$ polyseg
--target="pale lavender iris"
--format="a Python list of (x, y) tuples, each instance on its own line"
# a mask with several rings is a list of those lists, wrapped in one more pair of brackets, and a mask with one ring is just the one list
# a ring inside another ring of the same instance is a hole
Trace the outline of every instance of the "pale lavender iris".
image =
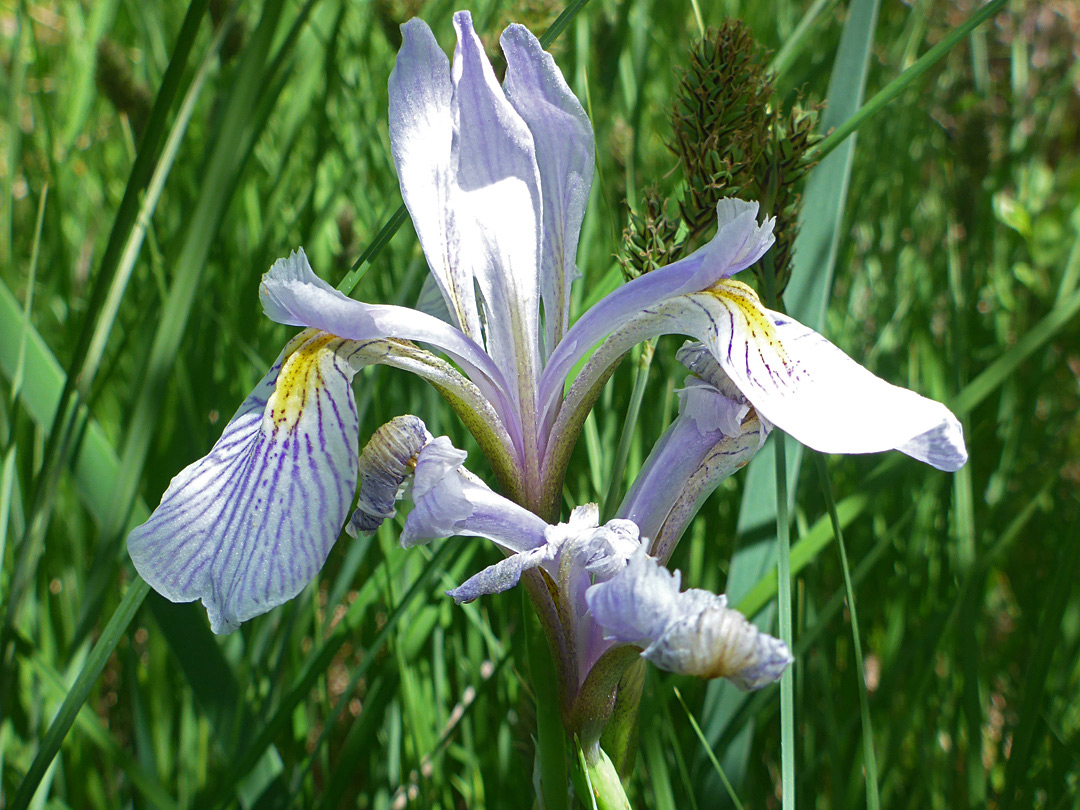
[[(717, 481), (747, 459), (770, 423), (820, 451), (855, 453), (895, 448), (942, 469), (956, 469), (967, 457), (959, 424), (944, 406), (882, 382), (815, 333), (762, 306), (753, 291), (730, 277), (756, 262), (773, 243), (773, 218), (759, 218), (758, 204), (728, 198), (717, 204), (717, 234), (695, 253), (622, 286), (570, 324), (570, 285), (579, 275), (574, 259), (595, 165), (590, 121), (553, 60), (525, 27), (511, 24), (500, 38), (508, 69), (500, 86), (466, 11), (454, 15), (457, 43), (452, 64), (425, 23), (414, 19), (402, 27), (403, 43), (389, 82), (391, 148), (403, 195), (449, 320), (410, 308), (362, 303), (347, 297), (317, 277), (302, 250), (280, 260), (264, 275), (260, 293), (267, 315), (280, 323), (308, 328), (240, 409), (211, 453), (178, 475), (148, 522), (133, 532), (128, 545), (138, 570), (154, 588), (175, 601), (203, 600), (219, 633), (296, 595), (319, 569), (342, 527), (356, 482), (357, 423), (350, 380), (361, 366), (379, 362), (412, 372), (434, 384), (472, 432), (519, 512), (557, 519), (566, 464), (589, 408), (620, 358), (636, 343), (661, 333), (678, 333), (699, 339), (723, 375), (723, 382), (683, 395), (691, 409), (658, 451), (656, 466), (679, 453), (684, 470), (676, 487), (648, 474), (631, 492), (625, 509), (667, 545), (652, 550), (666, 557), (679, 525)], [(459, 475), (461, 492), (475, 499), (466, 525), (499, 518), (477, 481)], [(385, 491), (362, 506), (354, 531), (388, 515)], [(495, 573), (506, 583), (530, 568), (516, 563)], [(515, 554), (540, 546), (505, 549)]]

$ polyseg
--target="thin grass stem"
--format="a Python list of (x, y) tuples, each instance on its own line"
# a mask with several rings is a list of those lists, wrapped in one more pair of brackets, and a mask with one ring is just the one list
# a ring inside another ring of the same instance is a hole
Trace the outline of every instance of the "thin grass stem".
[(813, 453), (841, 563), (851, 624), (856, 678), (859, 696), (867, 804), (867, 810), (879, 810), (881, 803), (878, 786), (878, 771), (865, 675), (865, 668), (851, 573), (841, 526), (824, 456), (819, 453)]

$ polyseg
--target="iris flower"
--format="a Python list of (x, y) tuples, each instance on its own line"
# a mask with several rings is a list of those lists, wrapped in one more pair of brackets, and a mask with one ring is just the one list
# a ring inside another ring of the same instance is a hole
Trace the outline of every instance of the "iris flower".
[[(876, 378), (811, 329), (764, 307), (751, 288), (731, 277), (756, 262), (773, 243), (773, 218), (759, 219), (758, 204), (726, 198), (717, 205), (717, 234), (695, 253), (625, 284), (570, 323), (570, 286), (579, 275), (574, 259), (594, 168), (594, 139), (588, 118), (549, 54), (525, 28), (511, 24), (500, 38), (508, 69), (500, 86), (466, 11), (453, 17), (458, 40), (452, 65), (423, 21), (403, 25), (403, 43), (389, 81), (391, 151), (406, 204), (449, 319), (402, 307), (363, 303), (344, 296), (314, 274), (302, 249), (279, 261), (264, 275), (259, 294), (269, 318), (302, 328), (229, 423), (211, 452), (176, 476), (150, 519), (129, 536), (128, 549), (137, 569), (150, 585), (172, 601), (203, 600), (214, 632), (226, 632), (296, 595), (316, 575), (346, 521), (357, 484), (358, 420), (351, 380), (360, 368), (378, 362), (424, 377), (443, 395), (476, 438), (506, 495), (544, 525), (558, 517), (565, 466), (585, 417), (621, 357), (638, 342), (669, 332), (698, 340), (711, 363), (708, 385), (722, 396), (687, 394), (695, 411), (663, 444), (675, 448), (697, 430), (699, 448), (718, 438), (709, 421), (739, 419), (740, 434), (724, 441), (749, 441), (740, 429), (747, 420), (757, 425), (755, 437), (772, 424), (822, 452), (863, 453), (897, 449), (943, 470), (957, 469), (966, 459), (960, 424), (944, 406)], [(640, 531), (646, 537), (686, 511), (716, 462), (715, 441), (684, 465), (685, 481), (667, 489), (642, 482), (623, 506), (640, 527), (666, 510), (662, 524)], [(649, 563), (632, 563), (647, 580)], [(708, 415), (710, 396), (720, 410)]]

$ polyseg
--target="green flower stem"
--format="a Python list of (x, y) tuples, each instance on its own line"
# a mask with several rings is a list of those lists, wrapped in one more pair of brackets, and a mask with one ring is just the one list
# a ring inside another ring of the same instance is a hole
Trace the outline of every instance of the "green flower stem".
[(646, 676), (646, 660), (638, 656), (624, 671), (617, 688), (614, 705), (610, 718), (601, 736), (601, 746), (608, 752), (621, 776), (625, 779), (629, 777), (636, 760), (639, 735), (639, 709)]
[(67, 733), (123, 634), (149, 591), (149, 587), (141, 577), (136, 576), (93, 648), (47, 731), (29, 769), (24, 777), (10, 806), (14, 810), (24, 810), (29, 806), (46, 771), (54, 759)]
[(573, 703), (569, 718), (570, 731), (577, 734), (583, 746), (589, 748), (599, 745), (599, 740), (615, 707), (615, 695), (626, 671), (635, 661), (640, 660), (641, 648), (629, 645), (619, 645), (604, 653), (591, 669)]
[[(542, 633), (526, 607), (525, 614), (529, 673), (536, 703), (537, 727), (537, 765), (540, 775), (540, 791), (544, 810), (565, 810), (569, 807), (566, 733), (563, 727), (560, 709), (560, 687), (564, 680), (556, 676), (556, 667), (549, 644), (551, 640), (550, 632)], [(527, 593), (532, 597), (532, 588)]]
[(618, 773), (608, 756), (599, 745), (595, 744), (581, 749), (584, 762), (584, 769), (591, 796), (581, 798), (599, 810), (630, 810), (630, 805)]

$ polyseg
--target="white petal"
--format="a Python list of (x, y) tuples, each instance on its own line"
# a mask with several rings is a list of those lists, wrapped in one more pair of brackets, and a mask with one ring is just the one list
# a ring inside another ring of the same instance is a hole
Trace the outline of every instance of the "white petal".
[(404, 199), (436, 282), (454, 322), (466, 334), (478, 342), (482, 339), (474, 292), (472, 268), (458, 260), (451, 231), (453, 226), (450, 206), (452, 123), (451, 101), (453, 92), (449, 62), (425, 22), (414, 18), (402, 26), (402, 45), (389, 81), (389, 128), (392, 152)]
[(714, 338), (706, 341), (721, 366), (763, 417), (811, 448), (828, 453), (866, 453), (897, 449), (942, 470), (955, 471), (968, 460), (960, 423), (944, 405), (888, 383), (866, 370), (819, 334), (788, 317), (762, 308), (749, 288), (730, 281), (717, 288), (715, 297), (727, 314), (726, 322), (717, 318)]
[(510, 25), (503, 34), (500, 41), (508, 63), (504, 85), (507, 96), (532, 133), (540, 176), (543, 201), (543, 241), (541, 261), (541, 291), (545, 315), (546, 346), (549, 352), (560, 340), (568, 324), (571, 283), (580, 276), (576, 266), (577, 244), (594, 172), (593, 134), (591, 124), (582, 106), (568, 86), (550, 54), (544, 52), (538, 40), (522, 25)]
[(452, 147), (453, 181), (451, 200), (459, 260), (472, 267), (483, 297), (487, 351), (515, 386), (524, 421), (531, 421), (535, 412), (534, 400), (539, 361), (539, 264), (542, 215), (539, 174), (530, 130), (500, 88), (467, 11), (453, 16), (459, 36), (452, 69), (454, 138)]
[(314, 327), (339, 336), (359, 341), (393, 338), (421, 341), (433, 345), (455, 360), (497, 411), (511, 436), (520, 436), (521, 432), (516, 409), (509, 398), (509, 389), (501, 372), (484, 350), (456, 328), (429, 315), (404, 307), (366, 304), (347, 297), (315, 275), (302, 249), (275, 263), (263, 277), (259, 294), (266, 313), (271, 319), (283, 324)]
[(414, 505), (407, 519), (401, 539), (403, 545), (409, 546), (435, 539), (458, 535), (486, 537), (508, 551), (522, 551), (544, 545), (546, 522), (517, 504), (498, 494), (462, 466), (466, 456), (464, 452), (454, 448), (446, 437), (440, 437), (427, 444), (418, 454), (410, 496)]
[(553, 435), (572, 416), (593, 382), (602, 379), (609, 366), (636, 343), (661, 334), (684, 334), (703, 341), (731, 382), (754, 407), (760, 418), (781, 428), (801, 442), (824, 453), (866, 453), (897, 449), (940, 469), (954, 472), (967, 461), (961, 424), (944, 405), (888, 383), (869, 372), (820, 335), (786, 316), (764, 309), (752, 289), (729, 278), (700, 293), (672, 297), (642, 311), (606, 340), (594, 353), (577, 378), (553, 428)]
[(305, 331), (293, 340), (226, 427), (210, 454), (177, 474), (148, 521), (131, 532), (127, 546), (137, 570), (153, 588), (173, 602), (203, 600), (215, 633), (229, 632), (248, 619), (296, 596), (318, 572), (341, 529), (355, 489), (358, 421), (350, 382), (357, 369), (349, 359), (356, 345), (327, 334)]

